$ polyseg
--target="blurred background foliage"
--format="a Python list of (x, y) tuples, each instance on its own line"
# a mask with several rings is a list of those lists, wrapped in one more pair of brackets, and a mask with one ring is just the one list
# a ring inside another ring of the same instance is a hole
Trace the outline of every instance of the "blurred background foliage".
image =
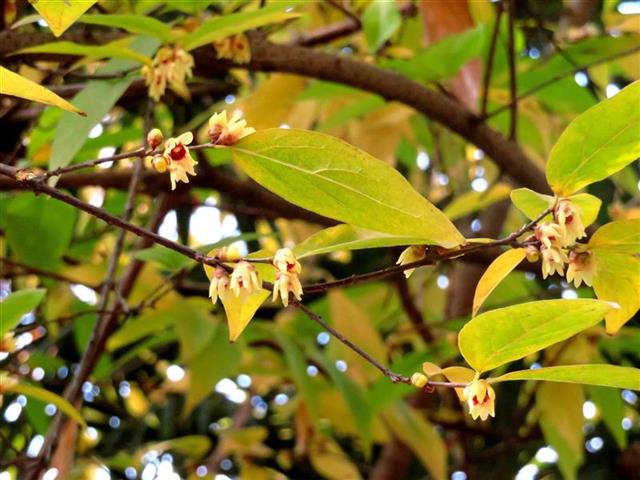
[[(82, 413), (89, 427), (79, 431), (69, 478), (331, 478), (519, 478), (640, 478), (640, 405), (636, 392), (572, 385), (511, 383), (500, 384), (496, 420), (476, 424), (466, 417), (453, 391), (419, 392), (405, 385), (395, 385), (298, 312), (266, 304), (236, 344), (230, 344), (223, 311), (207, 299), (208, 280), (195, 263), (160, 246), (141, 249), (137, 239), (127, 236), (119, 274), (135, 259), (146, 262), (127, 300), (130, 311), (110, 338), (90, 380), (82, 386)], [(214, 111), (242, 109), (250, 126), (312, 129), (338, 136), (398, 168), (424, 196), (448, 214), (467, 236), (498, 236), (518, 229), (525, 219), (517, 209), (504, 205), (513, 185), (484, 153), (455, 134), (404, 105), (352, 87), (283, 73), (221, 68), (216, 77), (200, 75), (197, 67), (189, 102), (169, 93), (153, 109), (153, 123), (168, 136), (192, 129), (200, 142), (206, 139), (205, 121)], [(0, 368), (52, 392), (61, 393), (85, 350), (97, 316), (98, 294), (118, 230), (55, 200), (17, 191), (3, 191), (0, 211), (2, 265), (1, 296), (25, 288), (45, 287), (48, 292), (37, 308), (23, 318), (7, 353), (0, 353)], [(516, 138), (521, 147), (541, 168), (559, 134), (575, 116), (640, 77), (640, 1), (518, 1), (514, 3), (518, 109)], [(351, 21), (355, 25), (348, 34), (318, 42), (313, 48), (391, 69), (452, 96), (478, 112), (499, 3), (488, 1), (451, 2), (315, 1), (293, 2), (300, 19), (264, 27), (273, 42), (307, 42), (328, 26)], [(0, 106), (0, 157), (4, 163), (38, 167), (82, 161), (140, 147), (147, 96), (134, 60), (114, 58), (106, 61), (8, 56), (12, 48), (5, 42), (3, 63), (62, 94), (88, 113), (88, 119), (4, 97)], [(425, 341), (406, 302), (406, 284), (395, 279), (305, 297), (306, 304), (397, 372), (410, 376), (425, 360), (442, 365), (459, 362), (455, 336), (468, 317), (470, 296), (484, 261), (459, 267), (447, 263), (421, 268), (411, 279), (409, 301), (436, 338)], [(133, 222), (144, 226), (155, 220), (160, 234), (204, 251), (234, 243), (245, 252), (298, 243), (322, 227), (261, 203), (251, 190), (235, 191), (228, 179), (248, 185), (224, 151), (202, 150), (198, 160), (227, 188), (181, 188), (169, 195), (168, 180), (146, 182), (136, 200)], [(20, 459), (37, 455), (58, 406), (41, 399), (6, 393), (0, 415), (0, 480), (19, 478)], [(610, 339), (597, 327), (508, 368), (557, 363), (582, 363), (600, 359), (640, 367), (640, 333), (637, 317)], [(209, 16), (257, 9), (259, 1), (99, 1), (90, 12), (147, 14), (187, 30)], [(336, 253), (304, 260), (304, 284), (348, 276), (393, 265), (399, 252), (395, 248)], [(489, 296), (485, 309), (534, 299), (592, 297), (591, 288), (574, 289), (556, 278), (545, 281), (533, 271), (516, 271)], [(507, 135), (510, 126), (508, 19), (500, 16), (487, 101), (488, 124)], [(604, 201), (598, 222), (640, 217), (638, 162), (587, 190)], [(116, 176), (132, 166), (126, 160), (97, 173), (112, 175), (106, 184), (61, 183), (79, 197), (118, 216), (126, 203), (126, 183)], [(5, 1), (3, 33), (7, 41), (11, 23), (21, 22), (15, 31), (30, 36), (49, 32), (27, 2)], [(90, 40), (119, 33), (117, 29), (76, 24), (66, 33)], [(139, 38), (134, 50), (148, 56), (159, 46), (155, 39)], [(98, 78), (108, 72), (134, 72), (118, 78)], [(451, 3), (460, 3), (469, 16), (458, 15)], [(503, 212), (497, 226), (494, 211)]]

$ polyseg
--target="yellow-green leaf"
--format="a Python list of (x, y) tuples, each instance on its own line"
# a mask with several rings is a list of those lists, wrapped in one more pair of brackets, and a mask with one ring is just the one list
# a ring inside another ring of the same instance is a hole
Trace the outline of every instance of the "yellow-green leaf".
[(491, 263), (478, 282), (475, 292), (473, 303), (472, 315), (475, 316), (481, 305), (502, 280), (504, 280), (510, 272), (514, 270), (526, 256), (526, 251), (523, 247), (509, 250), (501, 254)]
[(309, 446), (309, 459), (314, 469), (321, 474), (323, 478), (334, 480), (341, 480), (345, 479), (354, 480), (358, 480), (362, 478), (356, 466), (351, 462), (350, 458), (340, 447), (334, 440), (327, 436), (321, 435), (314, 435)]
[(609, 312), (605, 317), (607, 333), (614, 334), (627, 322), (634, 316), (640, 307), (640, 219), (631, 219), (612, 222), (598, 229), (590, 240), (589, 247), (593, 255), (594, 269), (593, 289), (599, 299), (611, 301), (617, 303), (621, 308)]
[(81, 425), (86, 426), (85, 420), (75, 407), (62, 397), (52, 392), (42, 388), (22, 383), (18, 383), (12, 384), (8, 382), (4, 389), (5, 392), (20, 394), (37, 399), (43, 402), (53, 404), (62, 412)]
[(91, 58), (126, 58), (137, 61), (141, 63), (152, 63), (150, 58), (135, 51), (117, 44), (103, 45), (85, 45), (67, 41), (61, 41), (37, 45), (19, 50), (15, 54), (46, 53), (83, 56)]
[(434, 479), (445, 479), (447, 475), (447, 450), (444, 442), (433, 425), (422, 415), (404, 402), (398, 402), (393, 406), (389, 407), (382, 413), (386, 424), (396, 438), (409, 447)]
[(636, 81), (623, 89), (613, 97), (599, 103), (576, 118), (562, 134), (552, 150), (546, 169), (547, 180), (555, 193), (564, 196), (569, 195), (592, 183), (606, 178), (640, 157), (640, 81)]
[[(511, 199), (515, 206), (527, 216), (531, 220), (535, 219), (546, 209), (553, 206), (556, 199), (552, 196), (541, 194), (527, 188), (519, 188), (511, 192)], [(597, 218), (602, 203), (600, 199), (590, 194), (583, 193), (567, 197), (578, 210), (582, 222), (585, 227), (591, 225)], [(552, 217), (548, 215), (544, 220), (548, 220)]]
[(20, 322), (22, 316), (37, 307), (42, 300), (46, 292), (46, 289), (25, 289), (11, 293), (0, 301), (0, 339)]
[(388, 165), (365, 152), (337, 138), (315, 132), (291, 129), (266, 129), (244, 138), (233, 147), (233, 153), (236, 164), (258, 183), (291, 202), (321, 214), (355, 226), (400, 236), (420, 238), (426, 243), (433, 243), (449, 248), (459, 245), (464, 242), (464, 238), (446, 216), (417, 192), (400, 173)]
[(494, 185), (484, 192), (469, 191), (455, 197), (443, 210), (448, 217), (452, 221), (483, 209), (490, 205), (507, 198), (512, 190), (510, 185), (501, 182)]
[(86, 116), (86, 114), (78, 109), (68, 102), (54, 93), (38, 84), (1, 66), (0, 67), (0, 94), (13, 96), (58, 107), (71, 112)]
[(229, 295), (221, 299), (226, 315), (229, 328), (229, 340), (234, 343), (252, 319), (258, 309), (269, 296), (269, 292), (262, 290), (248, 294), (241, 292), (241, 296)]
[(352, 226), (352, 225), (341, 224), (336, 226), (321, 230), (295, 246), (293, 250), (298, 258), (302, 258), (314, 255), (319, 255), (341, 250), (353, 250), (404, 245), (412, 245), (424, 243), (424, 240), (414, 237), (403, 237)]
[(635, 390), (640, 390), (640, 369), (606, 364), (581, 364), (577, 365), (558, 366), (516, 371), (512, 372), (490, 379), (490, 382), (495, 383), (506, 381), (517, 381), (530, 380), (581, 384)]
[(460, 332), (458, 339), (459, 349), (467, 362), (475, 371), (483, 372), (524, 357), (570, 337), (583, 330), (597, 324), (613, 306), (608, 302), (591, 299), (579, 299), (571, 300), (560, 299), (523, 303), (482, 313), (467, 323)]
[(80, 17), (77, 21), (77, 23), (106, 26), (116, 28), (120, 28), (134, 34), (152, 35), (166, 43), (170, 43), (173, 38), (172, 32), (170, 26), (152, 17), (142, 15), (122, 14), (87, 14)]
[(84, 13), (94, 4), (96, 0), (28, 0), (47, 23), (49, 27), (57, 38), (68, 28)]

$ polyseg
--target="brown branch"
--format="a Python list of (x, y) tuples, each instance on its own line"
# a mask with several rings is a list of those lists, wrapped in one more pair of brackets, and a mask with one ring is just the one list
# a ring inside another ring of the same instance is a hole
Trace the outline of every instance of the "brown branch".
[(408, 281), (406, 277), (402, 274), (397, 275), (396, 285), (401, 302), (402, 305), (409, 319), (415, 330), (427, 344), (433, 343), (435, 338), (429, 326), (425, 323), (421, 312), (416, 306), (412, 297)]
[[(33, 274), (59, 281), (71, 284), (79, 284), (95, 290), (100, 288), (100, 285), (92, 285), (79, 280), (74, 279), (58, 273), (45, 270), (35, 267), (4, 257), (0, 257), (0, 263), (2, 263), (12, 267), (21, 269), (24, 273), (22, 274)], [(2, 272), (3, 276), (4, 272)]]
[(515, 28), (514, 24), (515, 18), (515, 0), (505, 0), (508, 4), (508, 53), (509, 75), (510, 99), (510, 108), (511, 112), (508, 139), (515, 142), (517, 135), (517, 123), (518, 111), (517, 88), (516, 56), (515, 49)]
[(497, 5), (496, 18), (494, 27), (492, 33), (486, 65), (483, 80), (483, 90), (480, 117), (483, 118), (486, 116), (492, 72), (493, 70), (493, 65), (496, 53), (497, 41), (500, 29), (500, 25), (503, 12), (503, 3), (499, 2)]

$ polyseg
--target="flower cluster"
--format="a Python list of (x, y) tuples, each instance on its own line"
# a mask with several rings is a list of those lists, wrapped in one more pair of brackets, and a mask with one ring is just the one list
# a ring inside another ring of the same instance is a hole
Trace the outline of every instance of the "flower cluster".
[(192, 70), (194, 63), (193, 57), (181, 47), (175, 45), (173, 46), (165, 46), (159, 49), (154, 57), (151, 65), (146, 65), (142, 67), (142, 74), (148, 87), (149, 97), (157, 101), (161, 98), (168, 86), (172, 90), (185, 99), (191, 98), (186, 83), (186, 79), (192, 77)]
[(239, 64), (247, 64), (251, 59), (251, 53), (248, 38), (243, 34), (237, 34), (214, 42), (214, 47), (217, 54), (217, 58), (222, 59), (228, 59)]
[(279, 295), (285, 307), (289, 305), (289, 294), (292, 293), (297, 300), (301, 300), (303, 292), (299, 277), (301, 270), (301, 266), (293, 253), (290, 249), (284, 248), (278, 250), (274, 256), (273, 263), (277, 270), (273, 290), (273, 301), (275, 301)]
[(536, 261), (539, 255), (542, 260), (542, 273), (544, 278), (557, 273), (561, 275), (565, 275), (565, 265), (568, 264), (567, 275), (567, 280), (575, 282), (576, 288), (583, 282), (591, 287), (594, 271), (594, 267), (589, 253), (582, 250), (581, 244), (576, 244), (577, 240), (585, 236), (586, 232), (578, 211), (570, 201), (564, 199), (557, 202), (553, 212), (554, 221), (541, 223), (535, 227), (535, 238), (540, 244), (538, 252), (535, 247), (529, 246), (527, 252), (527, 258), (531, 261)]
[(463, 389), (463, 397), (468, 406), (470, 414), (475, 421), (479, 417), (484, 421), (490, 416), (495, 417), (495, 391), (486, 380), (476, 378), (468, 385)]
[[(191, 156), (188, 146), (193, 142), (193, 135), (190, 131), (173, 138), (168, 138), (165, 143), (162, 132), (155, 127), (147, 134), (147, 143), (153, 154), (150, 161), (156, 171), (162, 173), (169, 170), (172, 190), (176, 188), (177, 182), (189, 183), (188, 175), (196, 176), (195, 167), (197, 161)], [(223, 111), (212, 115), (209, 121), (209, 133), (212, 144), (228, 146), (233, 144), (242, 138), (255, 132), (255, 129), (246, 126), (246, 121), (241, 118), (241, 112), (236, 111), (228, 121), (227, 114)], [(164, 143), (164, 152), (155, 151)]]
[(241, 253), (234, 247), (224, 247), (216, 253), (215, 258), (222, 262), (237, 262), (230, 275), (226, 267), (221, 265), (215, 268), (211, 277), (211, 281), (209, 291), (209, 296), (215, 305), (219, 297), (223, 301), (231, 296), (239, 297), (253, 293), (262, 288), (262, 281), (259, 274), (254, 265), (241, 259)]

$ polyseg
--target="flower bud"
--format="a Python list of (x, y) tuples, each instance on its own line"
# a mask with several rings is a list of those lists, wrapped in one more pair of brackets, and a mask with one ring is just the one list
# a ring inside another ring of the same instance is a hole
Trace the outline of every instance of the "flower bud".
[(526, 247), (526, 258), (530, 263), (534, 263), (538, 261), (539, 259), (539, 249), (532, 245), (530, 245)]
[(242, 258), (241, 252), (237, 248), (232, 246), (222, 247), (216, 254), (217, 258), (224, 262), (236, 262)]
[(411, 384), (416, 387), (418, 388), (422, 388), (426, 386), (428, 382), (428, 377), (421, 373), (417, 372), (411, 375)]
[(159, 129), (155, 128), (148, 133), (147, 138), (147, 142), (150, 149), (154, 150), (163, 143), (164, 139), (162, 132)]
[(168, 166), (167, 161), (163, 156), (158, 155), (158, 156), (153, 157), (152, 164), (155, 170), (161, 173), (164, 173), (167, 169)]

